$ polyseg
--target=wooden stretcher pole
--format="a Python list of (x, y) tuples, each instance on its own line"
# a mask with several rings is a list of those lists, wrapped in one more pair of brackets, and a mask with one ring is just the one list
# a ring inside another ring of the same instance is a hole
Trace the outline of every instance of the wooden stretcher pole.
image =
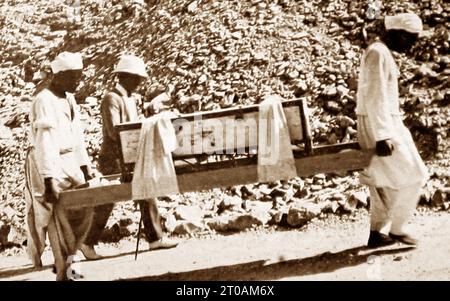
[(303, 137), (304, 142), (305, 146), (305, 150), (308, 155), (313, 155), (313, 147), (311, 131), (311, 126), (310, 128), (308, 109), (306, 99), (302, 99), (301, 101), (300, 120), (301, 120)]
[[(257, 162), (251, 158), (247, 159), (242, 159), (235, 162), (225, 162), (206, 164), (206, 166), (194, 167), (189, 170), (182, 171), (177, 169), (177, 175), (179, 188), (181, 193), (206, 190), (215, 188), (254, 183), (258, 182), (257, 167)], [(314, 156), (308, 156), (303, 154), (295, 159), (298, 177), (305, 177), (320, 173), (333, 173), (337, 171), (349, 171), (360, 170), (368, 166), (375, 150), (359, 150), (357, 144), (354, 143), (350, 144), (321, 147), (316, 147)], [(123, 183), (104, 186), (65, 191), (60, 194), (60, 201), (61, 205), (67, 208), (76, 208), (87, 207), (130, 200), (132, 200), (131, 183)], [(158, 194), (154, 197), (160, 197)]]

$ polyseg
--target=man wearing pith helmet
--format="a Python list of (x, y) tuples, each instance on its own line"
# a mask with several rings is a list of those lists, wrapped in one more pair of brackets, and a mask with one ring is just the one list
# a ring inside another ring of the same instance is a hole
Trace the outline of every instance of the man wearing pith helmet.
[[(121, 123), (136, 121), (138, 120), (138, 112), (136, 102), (132, 94), (147, 77), (146, 66), (142, 59), (133, 55), (122, 55), (113, 73), (117, 76), (118, 82), (114, 89), (106, 94), (101, 104), (102, 127), (103, 141), (99, 157), (99, 171), (104, 175), (108, 175), (120, 173), (120, 167), (119, 162), (120, 154), (118, 137), (114, 126)], [(150, 249), (169, 248), (177, 246), (177, 243), (164, 236), (161, 226), (160, 217), (157, 206), (157, 199), (139, 200), (139, 205), (143, 220), (144, 228), (144, 232), (149, 244)], [(94, 247), (98, 242), (100, 236), (114, 207), (113, 203), (96, 207), (94, 220), (90, 232), (81, 249), (87, 259), (96, 259), (101, 257), (95, 251)]]
[(384, 20), (384, 33), (368, 46), (362, 58), (358, 87), (356, 112), (358, 117), (358, 139), (360, 146), (364, 149), (375, 149), (376, 153), (369, 166), (360, 174), (361, 182), (368, 185), (370, 192), (370, 233), (368, 241), (368, 247), (377, 247), (398, 242), (410, 245), (416, 245), (418, 241), (408, 224), (418, 203), (421, 189), (428, 179), (427, 169), (419, 154), (409, 131), (403, 123), (400, 110), (398, 82), (399, 71), (391, 51), (407, 54), (419, 37), (423, 29), (421, 19), (413, 13), (405, 13), (392, 16), (386, 16)]

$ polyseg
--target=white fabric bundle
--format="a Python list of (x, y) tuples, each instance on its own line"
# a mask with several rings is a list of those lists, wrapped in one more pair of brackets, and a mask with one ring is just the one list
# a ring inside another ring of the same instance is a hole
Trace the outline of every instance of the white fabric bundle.
[(297, 176), (295, 162), (292, 151), (288, 126), (287, 122), (281, 102), (281, 98), (277, 95), (270, 95), (260, 104), (259, 109), (258, 142), (258, 182), (272, 182), (280, 180), (287, 180)]
[(145, 120), (142, 124), (138, 147), (138, 156), (134, 170), (132, 184), (132, 195), (134, 200), (149, 199), (147, 198), (176, 194), (179, 192), (177, 178), (172, 159), (172, 152), (176, 149), (177, 144), (175, 131), (171, 121), (172, 114), (168, 112), (163, 112)]

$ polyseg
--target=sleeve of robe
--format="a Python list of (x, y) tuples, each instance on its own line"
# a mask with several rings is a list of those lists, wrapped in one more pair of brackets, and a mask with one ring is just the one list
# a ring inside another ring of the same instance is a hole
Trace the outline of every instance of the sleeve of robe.
[(118, 143), (117, 139), (117, 135), (114, 126), (120, 123), (121, 118), (120, 117), (120, 109), (119, 102), (120, 100), (118, 95), (112, 93), (108, 93), (104, 98), (101, 105), (101, 110), (103, 126), (106, 130), (106, 135), (113, 141), (117, 144)]
[(370, 123), (373, 128), (375, 141), (379, 141), (392, 138), (392, 118), (388, 103), (392, 101), (389, 97), (387, 89), (388, 74), (385, 65), (385, 58), (382, 52), (375, 48), (370, 50), (366, 57), (365, 67), (368, 69), (366, 70), (367, 90), (371, 94), (367, 96), (367, 102), (368, 118)]
[(36, 162), (39, 173), (45, 178), (48, 177), (57, 177), (61, 168), (59, 161), (54, 159), (59, 157), (59, 147), (55, 138), (54, 131), (57, 123), (53, 105), (50, 98), (46, 98), (45, 95), (38, 95), (35, 99), (32, 109), (34, 114), (33, 128), (34, 130), (34, 142)]

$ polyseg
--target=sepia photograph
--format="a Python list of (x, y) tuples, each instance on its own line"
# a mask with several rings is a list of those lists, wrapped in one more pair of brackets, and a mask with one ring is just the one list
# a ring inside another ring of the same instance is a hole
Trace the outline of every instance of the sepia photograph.
[(450, 4), (445, 0), (401, 1), (373, 0), (0, 0), (0, 281), (148, 281), (167, 285), (167, 297), (193, 296), (202, 299), (218, 296), (284, 296), (283, 282), (372, 282), (450, 281)]

